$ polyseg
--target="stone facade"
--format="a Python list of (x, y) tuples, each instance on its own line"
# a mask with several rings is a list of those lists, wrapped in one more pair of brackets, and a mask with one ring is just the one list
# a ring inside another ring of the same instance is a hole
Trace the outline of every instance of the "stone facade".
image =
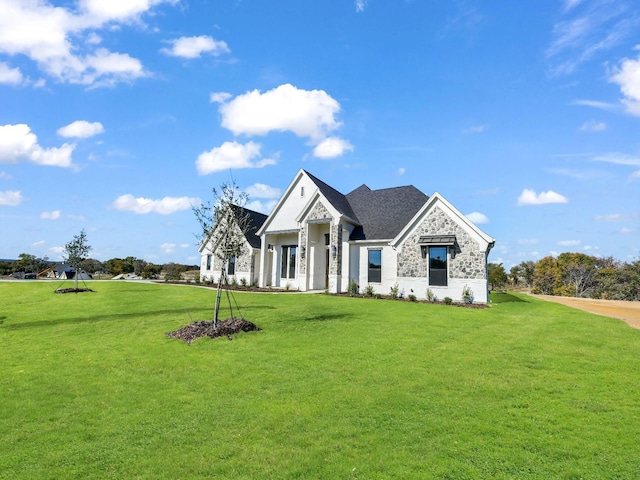
[(413, 233), (403, 242), (402, 251), (398, 254), (397, 273), (398, 277), (426, 278), (428, 274), (428, 258), (422, 258), (421, 246), (418, 241), (421, 236), (434, 235), (456, 235), (456, 253), (455, 258), (449, 260), (449, 278), (468, 279), (486, 279), (485, 254), (479, 250), (479, 246), (468, 233), (440, 209), (436, 207), (423, 221)]

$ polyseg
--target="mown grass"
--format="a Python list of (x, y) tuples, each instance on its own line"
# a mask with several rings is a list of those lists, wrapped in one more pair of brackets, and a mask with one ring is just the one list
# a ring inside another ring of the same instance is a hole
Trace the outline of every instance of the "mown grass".
[(190, 345), (163, 335), (195, 320), (210, 319), (214, 297), (213, 290), (157, 284), (94, 282), (94, 293), (55, 295), (52, 283), (0, 283), (0, 475), (1, 479), (120, 478), (266, 478), (459, 479), (640, 478), (640, 394), (638, 390), (640, 333), (621, 322), (523, 296), (494, 295), (492, 308), (480, 310), (405, 302), (294, 294), (236, 294), (243, 315), (264, 330), (238, 335), (234, 340), (201, 338)]

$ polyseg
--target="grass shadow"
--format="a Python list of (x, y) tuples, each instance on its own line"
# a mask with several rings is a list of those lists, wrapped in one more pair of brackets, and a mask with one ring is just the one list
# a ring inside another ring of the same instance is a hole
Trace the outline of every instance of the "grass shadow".
[(495, 304), (504, 303), (530, 303), (529, 301), (519, 296), (514, 295), (503, 291), (490, 291), (490, 298), (491, 302)]
[(212, 315), (211, 308), (200, 308), (198, 309), (183, 309), (167, 310), (127, 313), (120, 313), (99, 315), (83, 317), (50, 319), (6, 325), (1, 328), (8, 330), (20, 330), (34, 328), (87, 323), (117, 320), (174, 314), (177, 316), (182, 316), (191, 317), (200, 316), (204, 311)]

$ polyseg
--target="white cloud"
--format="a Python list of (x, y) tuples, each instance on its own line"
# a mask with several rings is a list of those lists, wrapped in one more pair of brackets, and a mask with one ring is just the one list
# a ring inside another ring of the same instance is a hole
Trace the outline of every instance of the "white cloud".
[(487, 224), (489, 223), (489, 219), (486, 215), (479, 212), (472, 212), (466, 215), (466, 217), (472, 222), (476, 224)]
[(314, 148), (313, 153), (315, 157), (324, 159), (333, 158), (343, 155), (345, 151), (353, 151), (354, 147), (347, 141), (337, 137), (329, 137), (324, 140)]
[(572, 102), (572, 105), (582, 106), (586, 106), (606, 111), (613, 111), (620, 110), (619, 105), (600, 101), (590, 100), (577, 100)]
[(245, 192), (251, 197), (271, 199), (276, 199), (280, 198), (281, 194), (281, 189), (274, 187), (269, 186), (261, 183), (257, 183), (246, 188)]
[(64, 144), (58, 148), (53, 147), (46, 149), (37, 144), (37, 137), (26, 124), (17, 124), (0, 126), (0, 163), (16, 163), (22, 160), (26, 160), (36, 164), (63, 167), (69, 167), (73, 166), (71, 157), (76, 144)]
[(17, 206), (21, 204), (24, 199), (20, 191), (7, 190), (9, 191), (0, 191), (0, 205), (7, 206)]
[(602, 122), (597, 122), (593, 120), (586, 122), (579, 128), (579, 131), (598, 132), (603, 131), (607, 129), (606, 123)]
[(104, 126), (99, 122), (95, 122), (91, 123), (84, 120), (77, 120), (57, 130), (57, 135), (67, 138), (87, 138), (104, 132)]
[(634, 166), (640, 166), (640, 156), (633, 156), (625, 154), (617, 153), (608, 153), (593, 157), (592, 160), (597, 161), (615, 164), (621, 165)]
[(559, 246), (568, 247), (575, 247), (580, 245), (583, 243), (579, 240), (562, 240), (564, 241), (559, 241), (558, 244)]
[(22, 83), (23, 77), (21, 71), (17, 68), (12, 68), (4, 62), (0, 62), (0, 84), (5, 84), (16, 85)]
[(113, 53), (103, 48), (95, 48), (102, 41), (96, 32), (101, 29), (116, 31), (118, 26), (125, 23), (140, 23), (141, 16), (160, 3), (177, 3), (177, 0), (129, 0), (125, 1), (79, 0), (77, 8), (51, 5), (48, 1), (36, 0), (23, 1), (17, 0), (2, 0), (2, 14), (0, 18), (0, 52), (12, 56), (24, 55), (33, 61), (45, 74), (63, 82), (96, 86), (103, 85), (112, 85), (120, 81), (129, 81), (147, 75), (140, 62), (126, 54)]
[(47, 243), (43, 240), (39, 240), (41, 241), (37, 241), (31, 244), (32, 247), (40, 247), (46, 244)]
[(633, 228), (624, 227), (619, 230), (619, 233), (625, 235), (629, 234), (633, 234), (637, 232), (637, 230)]
[(261, 144), (250, 142), (243, 144), (234, 141), (232, 142), (224, 142), (220, 147), (216, 147), (209, 151), (201, 153), (196, 160), (196, 167), (199, 175), (205, 175), (219, 171), (230, 169), (255, 168), (261, 168), (268, 165), (272, 165), (276, 163), (274, 159), (262, 159), (260, 155)]
[(564, 17), (553, 26), (553, 40), (546, 51), (547, 58), (551, 63), (551, 73), (558, 75), (572, 74), (580, 65), (594, 58), (597, 54), (612, 49), (626, 38), (636, 33), (640, 18), (635, 15), (630, 15), (626, 6), (621, 2), (585, 2), (585, 8), (574, 8), (581, 2), (571, 1), (565, 3)]
[(277, 200), (262, 201), (258, 200), (254, 200), (247, 203), (245, 207), (251, 210), (259, 212), (265, 214), (269, 214), (273, 209), (277, 203)]
[(403, 176), (405, 174), (406, 170), (404, 167), (400, 167), (399, 169), (398, 167), (398, 174), (399, 176)]
[(640, 170), (638, 170), (631, 173), (630, 178), (640, 178)]
[(615, 69), (614, 74), (610, 77), (610, 81), (619, 85), (624, 98), (621, 100), (630, 114), (640, 116), (640, 56), (634, 60), (626, 58), (621, 61), (619, 66)]
[(567, 203), (568, 199), (562, 195), (551, 190), (537, 194), (532, 190), (528, 189), (524, 189), (518, 199), (517, 204), (520, 205), (539, 205), (559, 203)]
[(367, 4), (367, 0), (355, 0), (355, 2), (356, 12), (360, 12), (364, 11)]
[(191, 59), (200, 57), (204, 53), (209, 53), (216, 56), (231, 52), (225, 41), (218, 41), (209, 36), (201, 35), (203, 36), (183, 37), (170, 41), (172, 47), (160, 50), (167, 55)]
[(340, 104), (323, 90), (307, 90), (299, 89), (290, 84), (285, 84), (262, 94), (259, 90), (254, 90), (238, 96), (227, 103), (222, 104), (219, 109), (222, 116), (222, 126), (237, 135), (265, 135), (273, 131), (289, 131), (300, 137), (308, 137), (315, 143), (319, 143), (331, 132), (340, 127), (340, 123), (335, 117), (340, 111)]
[(534, 245), (539, 243), (539, 240), (534, 238), (535, 239), (520, 239), (516, 242), (521, 245)]
[(160, 245), (160, 249), (161, 249), (163, 253), (167, 254), (175, 252), (176, 244), (172, 243), (164, 243)]
[(0, 171), (0, 180), (9, 180), (13, 177), (10, 174), (4, 171)]
[(612, 214), (602, 215), (598, 215), (593, 219), (598, 222), (608, 222), (612, 223), (632, 220), (635, 217), (632, 215), (617, 213)]
[(60, 210), (56, 210), (52, 211), (45, 211), (40, 214), (40, 219), (56, 220), (60, 218), (61, 214)]
[(463, 130), (463, 133), (468, 134), (478, 133), (482, 133), (485, 129), (486, 127), (483, 125), (475, 125)]
[(233, 96), (229, 93), (225, 92), (215, 92), (210, 94), (210, 102), (213, 103), (223, 103), (227, 101), (227, 100)]
[(191, 208), (195, 205), (199, 205), (201, 202), (199, 198), (183, 197), (167, 197), (157, 200), (149, 199), (141, 197), (135, 197), (130, 194), (120, 195), (113, 203), (112, 207), (118, 210), (127, 211), (131, 211), (138, 214), (156, 213), (164, 215)]

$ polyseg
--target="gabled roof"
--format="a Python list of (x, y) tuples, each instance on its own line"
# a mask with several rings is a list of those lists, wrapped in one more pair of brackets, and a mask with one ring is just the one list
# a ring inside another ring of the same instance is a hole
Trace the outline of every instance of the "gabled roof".
[(304, 171), (307, 175), (314, 183), (318, 188), (320, 192), (332, 205), (339, 213), (348, 217), (354, 220), (358, 220), (349, 202), (345, 196), (307, 171)]
[(251, 246), (252, 248), (261, 249), (261, 238), (256, 233), (258, 230), (264, 223), (268, 217), (267, 215), (239, 206), (233, 205), (234, 212), (237, 218), (243, 215), (248, 215), (248, 228), (245, 237)]
[(350, 240), (365, 240), (394, 239), (427, 201), (429, 197), (413, 186), (406, 186), (376, 190), (372, 190), (364, 184), (345, 196), (348, 202), (360, 224), (351, 234)]

